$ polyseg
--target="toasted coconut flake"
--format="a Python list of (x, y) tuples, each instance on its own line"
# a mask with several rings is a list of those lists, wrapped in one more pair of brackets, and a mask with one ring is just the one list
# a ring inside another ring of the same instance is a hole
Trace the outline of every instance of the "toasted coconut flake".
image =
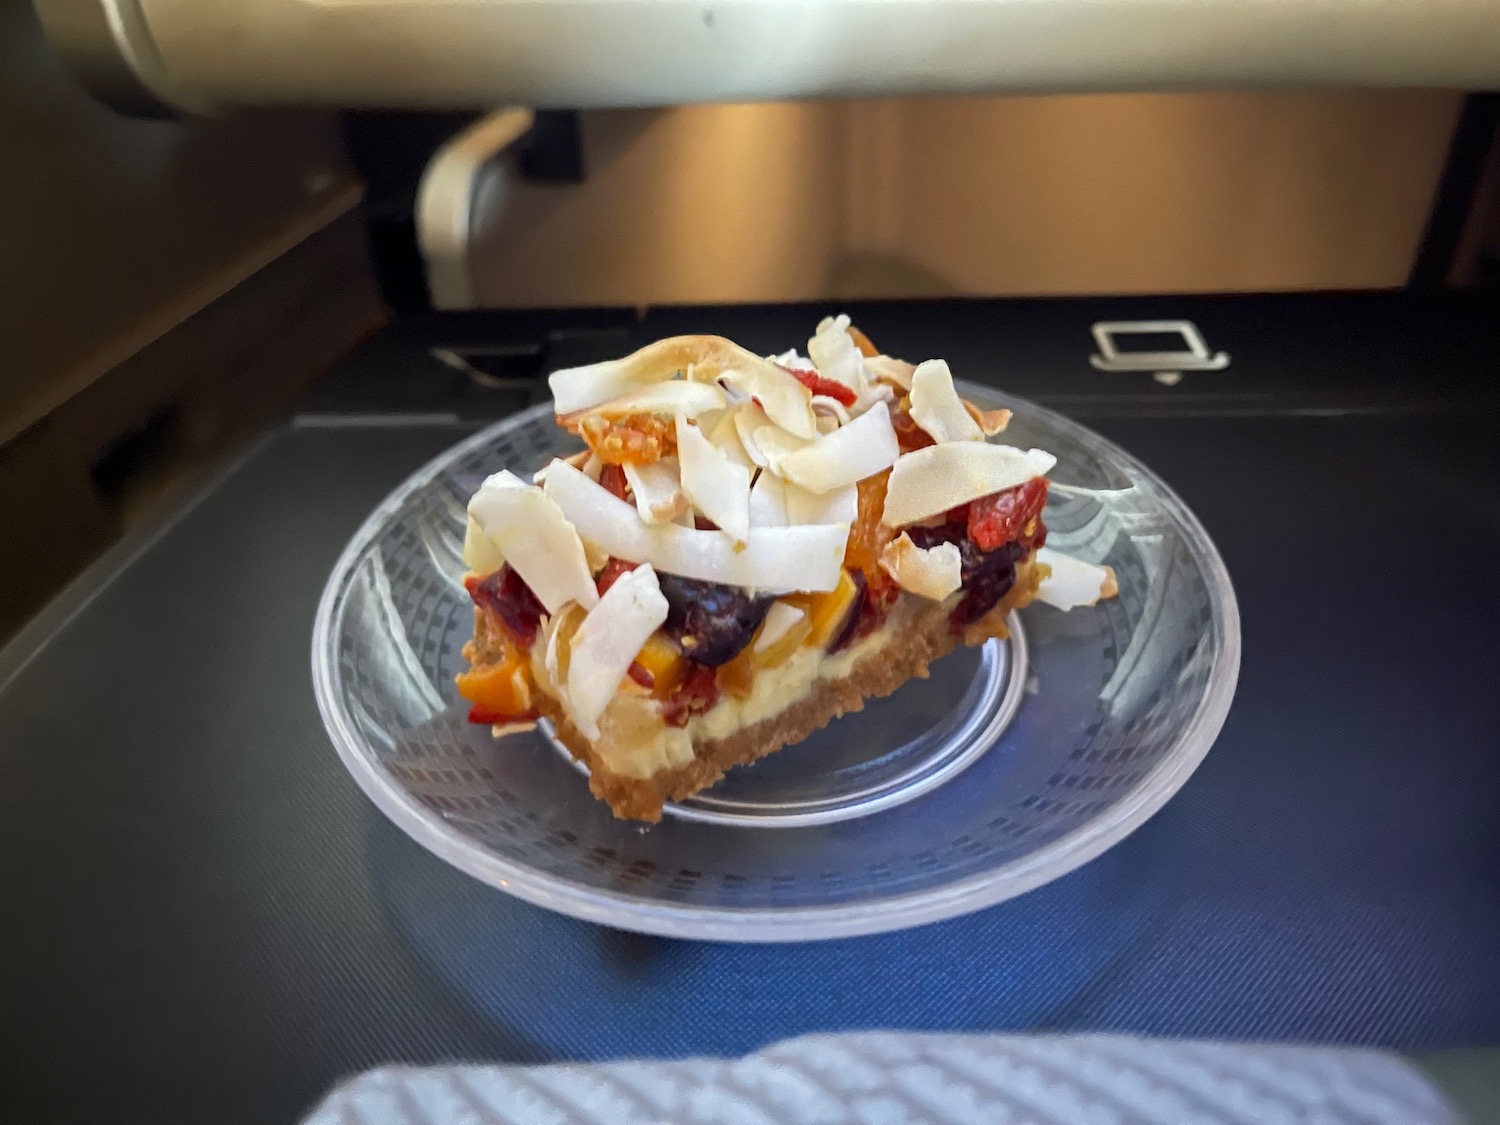
[(584, 618), (572, 640), (570, 661), (567, 673), (567, 699), (570, 717), (586, 738), (599, 738), (598, 720), (613, 699), (637, 654), (653, 633), (665, 622), (669, 608), (651, 565), (642, 565), (618, 578)]
[(867, 386), (862, 355), (857, 345), (848, 333), (849, 319), (845, 314), (834, 318), (826, 318), (820, 322), (817, 332), (808, 342), (808, 354), (819, 375), (850, 388), (857, 398), (865, 392)]
[[(770, 420), (789, 433), (805, 439), (812, 439), (817, 433), (815, 417), (811, 405), (811, 395), (807, 388), (789, 372), (775, 365), (756, 358), (756, 366), (726, 371), (721, 377), (722, 382), (754, 400)], [(739, 434), (744, 439), (743, 428)]]
[(736, 436), (749, 461), (755, 466), (763, 469), (769, 466), (756, 438), (757, 430), (771, 425), (769, 419), (759, 405), (753, 402), (747, 402), (735, 408), (729, 412), (735, 427)]
[(583, 544), (587, 563), (592, 575), (597, 576), (609, 562), (609, 555), (587, 540), (583, 540)]
[(549, 474), (545, 490), (584, 536), (614, 557), (637, 563), (650, 563), (660, 572), (771, 592), (827, 592), (837, 588), (849, 529), (844, 525), (758, 528), (741, 550), (719, 531), (700, 531), (675, 524), (647, 525), (632, 505), (620, 500), (573, 468), (562, 465)]
[(806, 616), (805, 611), (786, 602), (776, 601), (771, 605), (753, 645), (753, 652), (760, 653), (769, 650)]
[(641, 386), (668, 380), (681, 372), (692, 382), (716, 382), (725, 372), (743, 368), (771, 368), (765, 361), (721, 336), (683, 336), (665, 339), (647, 346), (624, 358), (554, 372), (548, 379), (558, 415), (569, 415), (605, 403)]
[(566, 458), (555, 458), (533, 474), (533, 483), (539, 485), (544, 482), (546, 474), (552, 463), (558, 460), (564, 460), (571, 465), (584, 471), (593, 479), (598, 480), (602, 467), (602, 463), (596, 455), (589, 449), (584, 449)]
[(928, 549), (917, 547), (907, 534), (903, 533), (884, 548), (880, 557), (880, 565), (906, 591), (918, 596), (940, 601), (959, 589), (962, 581), (961, 574), (962, 564), (960, 550), (955, 543), (943, 543)]
[(892, 466), (899, 455), (899, 444), (885, 403), (876, 403), (869, 411), (818, 441), (784, 458), (781, 474), (790, 481), (814, 493), (823, 494), (845, 487)]
[[(587, 611), (575, 603), (571, 603), (543, 621), (541, 636), (543, 656), (543, 666), (550, 681), (561, 692), (566, 691), (566, 686), (572, 640)], [(533, 668), (535, 668), (535, 656), (533, 656)]]
[(1057, 458), (1039, 449), (1027, 450), (978, 442), (956, 442), (925, 447), (897, 458), (887, 485), (883, 521), (889, 527), (901, 527), (931, 518), (967, 502), (1022, 484), (1051, 470)]
[(762, 471), (756, 478), (750, 493), (750, 524), (752, 529), (759, 527), (786, 527), (790, 522), (785, 492), (786, 488), (780, 478), (767, 471)]
[(780, 475), (784, 458), (810, 445), (809, 441), (789, 433), (774, 423), (756, 403), (748, 402), (735, 409), (736, 432), (749, 459), (754, 465)]
[(986, 437), (993, 436), (1005, 430), (1013, 413), (1007, 409), (1000, 409), (989, 411), (981, 410), (971, 402), (967, 400), (962, 400), (965, 408), (969, 414), (979, 426), (982, 432)]
[(865, 370), (872, 380), (898, 388), (904, 392), (910, 390), (916, 367), (907, 361), (883, 355), (865, 359)]
[(848, 407), (838, 400), (830, 396), (822, 395), (812, 395), (811, 404), (821, 423), (825, 415), (833, 417), (839, 425), (846, 424), (850, 421), (851, 415)]
[(484, 532), (475, 518), (470, 514), (466, 520), (466, 531), (462, 552), (462, 560), (470, 572), (483, 575), (492, 574), (500, 569), (506, 563), (502, 552)]
[(789, 457), (811, 447), (811, 443), (788, 433), (774, 425), (766, 425), (756, 430), (754, 436), (759, 454), (764, 460), (768, 469), (777, 475), (786, 476), (785, 463)]
[(1083, 606), (1094, 606), (1099, 600), (1115, 597), (1119, 592), (1113, 568), (1084, 561), (1047, 547), (1042, 547), (1036, 551), (1036, 561), (1050, 568), (1051, 573), (1041, 581), (1037, 591), (1037, 599), (1064, 611)]
[(789, 484), (784, 487), (785, 510), (788, 523), (792, 525), (819, 524), (854, 524), (858, 518), (858, 485), (851, 485), (822, 494), (813, 493), (797, 485)]
[[(683, 415), (695, 419), (701, 415), (723, 409), (729, 404), (724, 391), (716, 384), (672, 380), (637, 388), (586, 411), (607, 418), (619, 418), (637, 414)], [(565, 428), (569, 428), (568, 419), (562, 418)]]
[(536, 730), (538, 723), (533, 720), (515, 720), (491, 725), (491, 736), (497, 739), (511, 735), (530, 732)]
[(735, 461), (708, 440), (701, 430), (679, 414), (676, 425), (682, 487), (698, 511), (711, 520), (736, 543), (744, 543), (749, 535), (749, 497), (751, 478), (750, 470)]
[(649, 523), (669, 522), (690, 509), (691, 503), (681, 484), (678, 458), (665, 457), (655, 462), (647, 464), (625, 463), (622, 467), (642, 519)]
[(781, 367), (793, 370), (811, 370), (815, 368), (810, 358), (802, 355), (795, 349), (791, 349), (779, 355), (769, 357), (769, 361)]
[(948, 364), (942, 360), (929, 360), (919, 365), (914, 373), (910, 390), (910, 412), (912, 419), (938, 443), (983, 440), (983, 433), (978, 422), (970, 415), (956, 391)]
[(732, 460), (748, 469), (756, 468), (739, 436), (736, 420), (741, 408), (731, 407), (718, 416), (711, 426), (705, 425), (704, 430), (711, 442)]
[[(573, 600), (587, 607), (596, 603), (598, 596), (579, 535), (558, 506), (541, 489), (526, 485), (508, 472), (489, 478), (470, 501), (468, 511), (509, 564), (531, 588), (550, 614), (555, 612), (564, 604)], [(588, 480), (581, 471), (558, 461), (553, 472), (566, 471)]]

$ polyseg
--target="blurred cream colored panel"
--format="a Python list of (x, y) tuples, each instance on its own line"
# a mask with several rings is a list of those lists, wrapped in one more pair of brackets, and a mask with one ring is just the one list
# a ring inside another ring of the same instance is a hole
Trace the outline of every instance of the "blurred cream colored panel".
[(1415, 91), (955, 98), (689, 108), (585, 117), (590, 180), (580, 187), (518, 187), (476, 249), (476, 291), (488, 306), (718, 302), (953, 294), (1004, 295), (1396, 286), (1403, 283), (1426, 218), (1460, 100), (1456, 93)]
[[(1061, 293), (1386, 287), (1403, 284), (1423, 229), (1459, 104), (1459, 95), (1441, 92), (1375, 92), (1109, 96), (1065, 98), (923, 100), (902, 104), (899, 125), (900, 172), (887, 182), (898, 198), (884, 206), (899, 216), (895, 247), (913, 263), (948, 280), (956, 291), (983, 293)], [(858, 230), (848, 234), (849, 249), (862, 249)]]
[(839, 242), (843, 154), (840, 106), (831, 103), (693, 107), (662, 111), (603, 112), (586, 116), (584, 130), (589, 176), (581, 186), (516, 186), (508, 193), (493, 229), (480, 234), (474, 257), (479, 303), (492, 306), (567, 304), (640, 304), (670, 302), (761, 301), (819, 297)]

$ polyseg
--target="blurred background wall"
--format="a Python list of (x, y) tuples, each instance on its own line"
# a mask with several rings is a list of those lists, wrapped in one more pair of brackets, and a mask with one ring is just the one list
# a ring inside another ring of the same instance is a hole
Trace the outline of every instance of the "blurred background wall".
[(716, 302), (930, 295), (1031, 295), (1394, 287), (1406, 281), (1440, 175), (1462, 96), (1447, 90), (939, 99), (713, 107), (583, 115), (587, 181), (575, 186), (520, 186), (474, 258), (479, 304), (491, 306)]
[(138, 516), (268, 417), (384, 316), (366, 257), (362, 225), (352, 213), (361, 193), (334, 114), (239, 113), (216, 121), (178, 122), (127, 120), (95, 102), (79, 87), (47, 45), (28, 0), (0, 1), (0, 378), (0, 637)]

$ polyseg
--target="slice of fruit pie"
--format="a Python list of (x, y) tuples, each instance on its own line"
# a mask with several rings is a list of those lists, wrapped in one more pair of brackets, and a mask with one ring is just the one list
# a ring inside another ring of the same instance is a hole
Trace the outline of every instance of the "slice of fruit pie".
[(716, 782), (727, 770), (794, 743), (870, 698), (887, 695), (954, 648), (1005, 636), (1007, 614), (1037, 598), (1068, 609), (1115, 593), (1111, 571), (1046, 550), (1043, 517), (1053, 455), (987, 441), (1006, 427), (1009, 411), (982, 411), (958, 396), (947, 363), (935, 359), (915, 366), (878, 353), (846, 317), (824, 319), (802, 354), (761, 358), (718, 336), (664, 339), (622, 359), (556, 372), (550, 380), (558, 423), (587, 443), (584, 452), (548, 463), (530, 483), (504, 471), (486, 480), (470, 502), (464, 557), (477, 625), (457, 688), (472, 705), (470, 718), (501, 735), (548, 719), (560, 741), (588, 768), (590, 789), (621, 817), (658, 821), (665, 801), (682, 799)]

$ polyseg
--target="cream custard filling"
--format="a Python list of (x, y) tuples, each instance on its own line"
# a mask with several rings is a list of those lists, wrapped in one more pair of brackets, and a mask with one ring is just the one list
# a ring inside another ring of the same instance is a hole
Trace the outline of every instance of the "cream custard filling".
[(642, 694), (622, 692), (601, 722), (601, 738), (590, 745), (612, 772), (642, 780), (662, 771), (680, 768), (693, 760), (695, 745), (725, 738), (778, 714), (809, 696), (819, 682), (844, 678), (862, 660), (877, 653), (898, 639), (902, 623), (911, 613), (909, 602), (900, 603), (880, 628), (836, 655), (814, 646), (800, 648), (779, 665), (758, 671), (746, 696), (723, 695), (706, 713), (692, 717), (684, 728), (673, 727), (662, 722), (658, 704)]

